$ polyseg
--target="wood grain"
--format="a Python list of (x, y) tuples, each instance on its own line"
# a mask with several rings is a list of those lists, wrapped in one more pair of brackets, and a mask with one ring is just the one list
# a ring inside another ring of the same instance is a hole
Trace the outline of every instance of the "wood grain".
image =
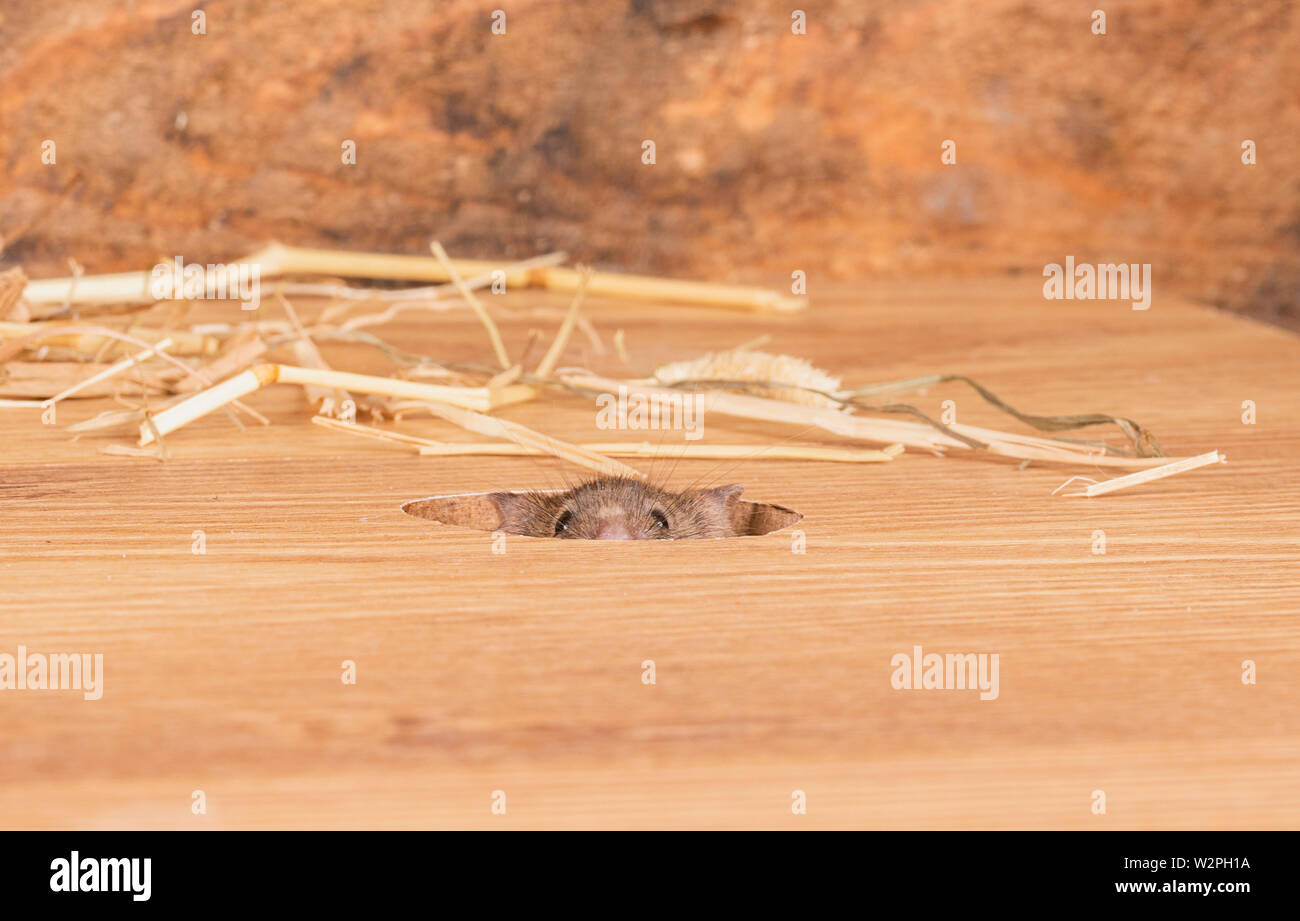
[[(106, 693), (94, 702), (74, 692), (0, 691), (0, 826), (24, 828), (829, 827), (896, 828), (1247, 828), (1300, 826), (1300, 477), (1300, 337), (1160, 297), (1146, 313), (1117, 302), (1044, 302), (1035, 278), (1020, 282), (872, 284), (817, 291), (809, 314), (792, 318), (590, 302), (589, 314), (606, 338), (621, 326), (638, 369), (772, 333), (772, 349), (806, 357), (855, 385), (942, 371), (966, 372), (1027, 412), (1114, 412), (1146, 423), (1174, 455), (1222, 449), (1229, 463), (1092, 500), (1049, 495), (1069, 475), (1096, 471), (906, 454), (890, 464), (681, 461), (668, 478), (742, 481), (748, 497), (801, 511), (808, 552), (793, 553), (790, 531), (734, 541), (620, 544), (513, 539), (496, 555), (489, 535), (411, 518), (397, 508), (414, 497), (502, 488), (553, 487), (579, 472), (530, 458), (425, 458), (311, 425), (299, 390), (275, 386), (248, 399), (275, 424), (241, 433), (219, 413), (167, 437), (168, 461), (100, 456), (108, 437), (69, 439), (65, 427), (110, 405), (98, 399), (65, 404), (55, 427), (28, 410), (0, 410), (0, 651), (102, 652)], [(999, 653), (1001, 695), (891, 689), (891, 656), (912, 650)], [(463, 313), (405, 319), (381, 332), (404, 348), (462, 360), (491, 360), (477, 320)], [(593, 405), (576, 397), (506, 408), (501, 415), (573, 441), (596, 439)], [(490, 301), (516, 357), (533, 326), (551, 331), (566, 300), (520, 292)], [(951, 398), (962, 422), (1015, 427), (957, 385), (914, 396), (933, 415)], [(796, 433), (710, 416), (706, 440), (756, 442)], [(383, 360), (357, 347), (324, 347), (335, 367), (383, 373)], [(563, 362), (619, 371), (576, 336)], [(442, 440), (464, 437), (438, 420), (408, 420), (402, 430)], [(808, 814), (791, 814), (792, 791), (806, 791)], [(357, 662), (358, 684), (341, 683), (341, 662)], [(492, 791), (506, 791), (507, 814), (490, 813)], [(1258, 684), (1242, 684), (1244, 659), (1257, 662)], [(1107, 814), (1091, 813), (1092, 791), (1106, 791)], [(202, 789), (209, 811), (191, 814), (191, 791)], [(1257, 424), (1242, 424), (1242, 401), (1256, 402)], [(640, 681), (645, 659), (655, 660), (657, 684)], [(193, 531), (206, 532), (206, 554), (191, 553)], [(1092, 553), (1094, 530), (1106, 532), (1106, 555)], [(209, 304), (207, 319), (231, 319), (224, 306)]]

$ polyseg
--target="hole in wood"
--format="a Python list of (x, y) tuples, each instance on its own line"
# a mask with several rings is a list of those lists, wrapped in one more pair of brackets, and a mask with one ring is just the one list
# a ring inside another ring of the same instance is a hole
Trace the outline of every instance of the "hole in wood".
[(597, 479), (571, 490), (545, 490), (448, 495), (412, 500), (400, 506), (406, 514), (452, 526), (538, 537), (593, 539), (714, 539), (763, 535), (791, 526), (803, 518), (801, 514), (781, 506), (740, 499), (743, 488), (735, 485), (676, 493), (631, 480)]

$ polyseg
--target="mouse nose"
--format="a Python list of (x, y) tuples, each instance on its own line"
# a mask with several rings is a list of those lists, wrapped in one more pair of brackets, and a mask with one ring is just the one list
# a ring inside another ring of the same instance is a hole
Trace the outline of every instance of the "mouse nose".
[(606, 519), (601, 524), (594, 539), (601, 540), (629, 540), (633, 538), (624, 520), (616, 519)]

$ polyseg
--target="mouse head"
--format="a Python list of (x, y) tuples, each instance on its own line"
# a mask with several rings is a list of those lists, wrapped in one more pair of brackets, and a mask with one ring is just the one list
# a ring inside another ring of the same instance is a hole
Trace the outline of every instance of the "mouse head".
[(743, 486), (733, 485), (675, 493), (629, 478), (599, 478), (564, 492), (489, 493), (501, 514), (500, 530), (526, 536), (610, 540), (719, 538), (733, 536), (732, 515)]

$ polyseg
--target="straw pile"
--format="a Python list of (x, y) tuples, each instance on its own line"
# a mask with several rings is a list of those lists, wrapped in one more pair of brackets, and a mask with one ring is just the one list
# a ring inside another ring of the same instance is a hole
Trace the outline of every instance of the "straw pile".
[[(1197, 465), (1166, 456), (1150, 433), (1131, 420), (1099, 414), (1048, 417), (1023, 414), (967, 377), (943, 375), (845, 389), (838, 378), (797, 357), (761, 352), (749, 346), (669, 363), (644, 377), (619, 379), (558, 365), (574, 330), (595, 335), (581, 308), (586, 295), (757, 311), (795, 312), (807, 308), (804, 300), (756, 288), (630, 276), (564, 267), (562, 253), (514, 263), (451, 259), (436, 241), (427, 257), (300, 249), (274, 244), (243, 261), (263, 280), (274, 279), (274, 298), (286, 319), (205, 326), (181, 323), (187, 299), (213, 295), (211, 277), (160, 298), (151, 272), (28, 281), (19, 269), (0, 274), (0, 407), (40, 411), (49, 422), (61, 400), (109, 396), (122, 406), (70, 427), (77, 434), (134, 428), (136, 445), (104, 445), (105, 453), (166, 457), (165, 441), (209, 412), (223, 412), (238, 426), (269, 421), (245, 402), (262, 388), (278, 384), (302, 387), (316, 424), (351, 437), (377, 439), (430, 458), (471, 454), (548, 455), (611, 476), (643, 475), (618, 459), (653, 456), (661, 450), (640, 442), (569, 443), (495, 415), (500, 408), (528, 401), (624, 393), (647, 399), (696, 398), (707, 413), (823, 432), (873, 446), (861, 449), (812, 444), (687, 444), (672, 450), (685, 457), (774, 458), (840, 462), (889, 462), (909, 448), (937, 453), (981, 453), (1036, 462), (1150, 469), (1148, 480)], [(574, 299), (544, 357), (531, 371), (508, 354), (493, 317), (475, 291), (500, 284), (569, 292)], [(998, 409), (1045, 433), (1111, 423), (1129, 440), (1127, 446), (940, 423), (909, 404), (870, 402), (882, 396), (950, 382), (965, 382)], [(409, 310), (440, 311), (468, 308), (482, 324), (492, 364), (455, 364), (409, 353), (373, 332)], [(356, 421), (357, 394), (376, 422), (421, 410), (482, 438), (468, 443), (438, 442)], [(379, 349), (401, 367), (399, 375), (378, 376), (331, 368), (320, 353), (318, 342), (359, 342)], [(287, 298), (300, 294), (330, 299), (318, 315), (303, 323)], [(347, 284), (346, 278), (420, 283), (418, 287), (378, 288)], [(626, 346), (620, 333), (614, 343), (626, 362)], [(1092, 486), (1087, 496), (1123, 489)], [(360, 304), (382, 308), (355, 316)]]

